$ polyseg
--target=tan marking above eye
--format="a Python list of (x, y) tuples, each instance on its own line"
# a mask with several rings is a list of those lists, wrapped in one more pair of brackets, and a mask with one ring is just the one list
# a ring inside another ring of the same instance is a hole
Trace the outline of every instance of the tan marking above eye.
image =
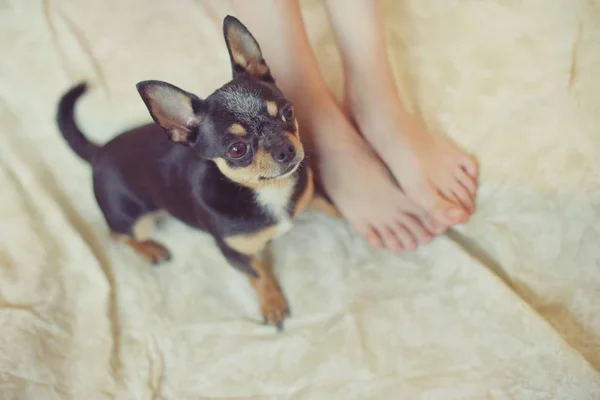
[(247, 255), (254, 255), (261, 252), (266, 246), (275, 236), (277, 232), (277, 226), (273, 225), (258, 231), (230, 236), (224, 238), (225, 243), (230, 247), (240, 253)]
[(270, 115), (273, 117), (277, 116), (278, 112), (278, 108), (276, 103), (273, 101), (267, 101), (266, 103), (266, 107), (269, 114)]
[(237, 123), (233, 123), (228, 129), (228, 132), (234, 135), (238, 136), (242, 136), (247, 134), (247, 132), (245, 128), (241, 125)]

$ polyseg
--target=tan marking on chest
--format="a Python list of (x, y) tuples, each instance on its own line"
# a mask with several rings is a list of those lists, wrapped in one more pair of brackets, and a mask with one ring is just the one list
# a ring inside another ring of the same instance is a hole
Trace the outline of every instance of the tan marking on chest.
[(313, 197), (314, 191), (314, 185), (312, 169), (307, 166), (307, 181), (305, 187), (303, 191), (298, 198), (294, 208), (293, 214), (293, 218), (294, 218), (305, 209), (311, 201)]
[(276, 233), (276, 237), (286, 232), (291, 229), (292, 223), (290, 213), (290, 203), (297, 180), (298, 179), (283, 179), (274, 185), (266, 186), (256, 190), (255, 195), (256, 201), (263, 209), (271, 214), (277, 221), (276, 225), (277, 229)]
[(260, 253), (272, 239), (276, 236), (278, 228), (277, 225), (272, 225), (258, 231), (230, 236), (224, 238), (225, 243), (230, 247), (240, 253), (247, 255), (254, 255)]

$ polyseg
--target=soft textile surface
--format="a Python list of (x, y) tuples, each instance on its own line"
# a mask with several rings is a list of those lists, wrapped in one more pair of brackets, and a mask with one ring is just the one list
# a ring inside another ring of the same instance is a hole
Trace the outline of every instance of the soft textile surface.
[[(308, 213), (291, 233), (274, 243), (277, 271), (294, 313), (282, 335), (261, 324), (256, 299), (246, 279), (227, 265), (208, 237), (170, 219), (155, 235), (172, 249), (174, 261), (153, 269), (111, 238), (92, 195), (90, 169), (63, 143), (53, 120), (57, 99), (64, 90), (84, 78), (93, 86), (77, 107), (78, 119), (89, 136), (102, 143), (123, 129), (150, 119), (133, 85), (143, 79), (165, 79), (204, 97), (231, 76), (219, 24), (227, 5), (208, 10), (192, 0), (4, 0), (0, 2), (0, 216), (0, 399), (441, 399), (600, 399), (600, 158), (600, 80), (600, 4), (590, 0), (478, 0), (396, 0), (385, 3), (390, 49), (403, 98), (431, 129), (449, 135), (479, 157), (482, 170), (478, 212), (469, 223), (416, 252), (399, 255), (372, 252), (343, 222)], [(303, 2), (309, 32), (326, 78), (337, 93), (341, 93), (340, 63), (321, 3)]]

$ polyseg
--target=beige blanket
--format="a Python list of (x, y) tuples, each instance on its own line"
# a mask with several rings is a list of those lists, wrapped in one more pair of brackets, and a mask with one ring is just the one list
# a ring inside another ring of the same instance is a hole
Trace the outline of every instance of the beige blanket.
[[(294, 230), (275, 243), (276, 268), (294, 313), (282, 335), (260, 324), (257, 302), (245, 278), (227, 265), (208, 237), (170, 219), (156, 235), (172, 249), (174, 261), (153, 269), (111, 238), (92, 195), (90, 170), (64, 143), (53, 122), (57, 99), (64, 90), (84, 78), (93, 86), (76, 110), (82, 126), (91, 138), (103, 143), (121, 130), (150, 119), (133, 85), (142, 79), (163, 79), (205, 96), (229, 78), (230, 70), (219, 23), (226, 6), (211, 15), (194, 0), (0, 0), (0, 399), (52, 400), (57, 399), (425, 399), (429, 400), (484, 399), (600, 399), (600, 46), (600, 3), (594, 0), (390, 0), (385, 3), (390, 49), (403, 97), (431, 128), (449, 135), (479, 157), (482, 171), (477, 213), (468, 224), (411, 254), (374, 253), (342, 222), (307, 213)], [(307, 1), (302, 3), (311, 38), (327, 80), (339, 94), (342, 81), (338, 57), (321, 2)]]

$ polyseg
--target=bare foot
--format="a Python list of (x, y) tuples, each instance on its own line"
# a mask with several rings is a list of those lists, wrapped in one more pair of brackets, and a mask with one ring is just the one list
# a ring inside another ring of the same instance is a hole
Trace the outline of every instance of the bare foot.
[[(308, 150), (317, 174), (328, 195), (355, 230), (364, 236), (371, 247), (378, 249), (385, 247), (397, 252), (416, 249), (418, 244), (425, 244), (430, 242), (437, 227), (425, 210), (415, 205), (400, 189), (385, 167), (353, 127), (329, 93), (315, 98), (321, 98), (310, 109), (300, 110), (299, 114), (305, 114), (306, 120), (300, 127), (303, 136), (315, 140), (321, 139), (321, 143), (317, 145), (318, 153)], [(310, 149), (312, 141), (307, 141)]]
[[(258, 1), (234, 0), (233, 3), (237, 13), (257, 39), (279, 87), (294, 104), (299, 118), (300, 132), (308, 154), (312, 159), (315, 171), (327, 193), (338, 209), (357, 231), (364, 235), (371, 246), (375, 248), (387, 247), (397, 251), (412, 249), (431, 240), (433, 231), (440, 231), (426, 210), (417, 205), (404, 194), (385, 166), (346, 117), (330, 92), (320, 72), (305, 29), (298, 0), (264, 0)], [(358, 4), (357, 0), (350, 1), (342, 0), (334, 7), (338, 13), (352, 5)], [(360, 26), (361, 17), (349, 22), (352, 30)]]
[(448, 138), (431, 134), (419, 120), (406, 112), (396, 93), (394, 82), (383, 82), (380, 75), (376, 77), (360, 74), (347, 80), (348, 103), (360, 130), (383, 160), (410, 199), (428, 212), (439, 225), (438, 232), (455, 224), (465, 222), (473, 212), (477, 185), (477, 165), (475, 159), (461, 150)]
[(409, 198), (427, 211), (442, 228), (466, 221), (473, 211), (477, 176), (477, 166), (474, 159), (456, 147), (449, 139), (432, 135), (420, 122), (406, 111), (397, 95), (392, 68), (387, 56), (386, 37), (384, 29), (386, 24), (377, 0), (325, 0), (327, 10), (340, 51), (345, 73), (347, 99), (360, 131), (389, 168), (393, 175)]

